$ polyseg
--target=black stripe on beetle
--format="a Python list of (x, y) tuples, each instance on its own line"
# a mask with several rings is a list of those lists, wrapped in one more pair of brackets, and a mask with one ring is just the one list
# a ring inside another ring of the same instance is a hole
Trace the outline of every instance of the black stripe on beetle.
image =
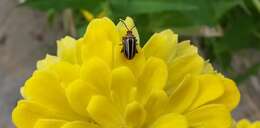
[(138, 52), (137, 49), (137, 40), (135, 36), (133, 34), (132, 30), (135, 26), (130, 29), (127, 26), (124, 21), (120, 19), (120, 20), (124, 25), (126, 27), (127, 31), (126, 35), (122, 37), (122, 44), (123, 46), (121, 51), (127, 59), (131, 60), (132, 59), (133, 59)]

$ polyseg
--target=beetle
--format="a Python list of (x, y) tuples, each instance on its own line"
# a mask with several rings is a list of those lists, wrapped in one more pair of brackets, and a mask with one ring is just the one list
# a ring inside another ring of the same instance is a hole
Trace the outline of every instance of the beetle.
[(125, 22), (121, 19), (120, 20), (123, 24), (126, 27), (127, 31), (126, 35), (122, 37), (122, 44), (123, 46), (121, 50), (121, 54), (122, 52), (126, 58), (130, 60), (133, 59), (138, 52), (137, 47), (137, 40), (135, 36), (133, 34), (132, 29), (136, 27), (134, 25), (130, 30), (127, 26)]

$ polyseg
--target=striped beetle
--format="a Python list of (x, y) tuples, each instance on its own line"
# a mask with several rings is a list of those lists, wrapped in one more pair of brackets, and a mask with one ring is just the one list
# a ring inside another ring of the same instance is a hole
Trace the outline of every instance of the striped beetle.
[(133, 34), (132, 29), (136, 27), (134, 25), (130, 30), (127, 26), (125, 22), (121, 19), (120, 20), (123, 24), (126, 27), (127, 31), (126, 35), (122, 37), (122, 43), (123, 47), (122, 48), (121, 53), (123, 53), (126, 58), (130, 60), (134, 58), (135, 54), (137, 54), (138, 53), (137, 48), (137, 40), (135, 36)]

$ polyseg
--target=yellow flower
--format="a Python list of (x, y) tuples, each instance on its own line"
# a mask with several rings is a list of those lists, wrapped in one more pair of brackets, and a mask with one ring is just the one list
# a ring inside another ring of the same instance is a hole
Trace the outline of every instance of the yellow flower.
[[(126, 33), (126, 29), (121, 22), (116, 26), (109, 18), (101, 18), (92, 20), (89, 25), (83, 38), (76, 40), (70, 37), (66, 37), (58, 42), (57, 56), (46, 55), (46, 58), (37, 63), (37, 69), (21, 90), (22, 95), (24, 99), (20, 101), (14, 110), (12, 115), (13, 121), (18, 128), (227, 128), (231, 126), (232, 120), (230, 113), (237, 105), (239, 101), (240, 95), (233, 81), (215, 72), (210, 63), (204, 60), (198, 54), (197, 48), (191, 45), (189, 41), (185, 41), (178, 43), (178, 36), (170, 30), (166, 30), (159, 33), (155, 33), (149, 40), (143, 48), (138, 47), (138, 52), (133, 60), (129, 60), (120, 52), (122, 48), (122, 38)], [(125, 23), (131, 28), (134, 24), (133, 20), (127, 16)], [(140, 42), (137, 29), (133, 29), (133, 33)]]
[(246, 119), (244, 119), (240, 120), (236, 125), (236, 128), (260, 128), (260, 121), (252, 122), (250, 122), (250, 121)]

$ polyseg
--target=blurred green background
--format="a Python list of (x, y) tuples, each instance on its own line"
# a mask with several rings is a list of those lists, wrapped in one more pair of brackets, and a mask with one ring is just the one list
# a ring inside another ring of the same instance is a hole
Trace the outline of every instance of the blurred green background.
[(145, 43), (153, 33), (169, 28), (179, 34), (179, 40), (191, 40), (193, 44), (199, 47), (199, 51), (202, 56), (211, 62), (218, 71), (223, 73), (237, 82), (241, 92), (241, 104), (233, 114), (237, 120), (245, 117), (253, 120), (260, 119), (260, 35), (260, 0), (0, 0), (0, 109), (0, 128), (13, 128), (11, 123), (10, 114), (17, 101), (20, 97), (19, 93), (19, 89), (35, 68), (36, 61), (45, 57), (45, 53), (55, 54), (56, 50), (56, 45), (55, 41), (67, 35), (77, 38), (82, 37), (89, 22), (94, 18), (107, 16), (117, 23), (120, 18), (124, 18), (129, 15), (134, 19), (141, 38), (141, 46)]

